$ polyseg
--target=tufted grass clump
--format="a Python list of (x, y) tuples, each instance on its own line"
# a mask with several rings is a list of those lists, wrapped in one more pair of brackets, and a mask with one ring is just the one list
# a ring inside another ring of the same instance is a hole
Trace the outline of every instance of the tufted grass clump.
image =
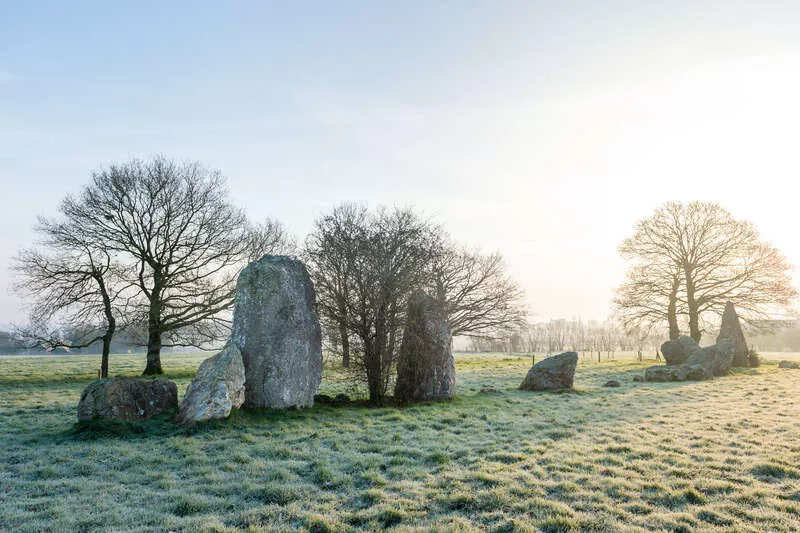
[[(395, 407), (371, 407), (358, 401), (303, 410), (234, 412), (230, 419), (189, 427), (176, 426), (167, 416), (143, 422), (76, 423), (75, 409), (81, 390), (95, 377), (96, 356), (0, 358), (0, 531), (379, 531), (800, 531), (800, 397), (796, 372), (779, 370), (773, 359), (792, 357), (762, 355), (761, 367), (703, 383), (636, 383), (632, 379), (655, 361), (637, 362), (632, 357), (600, 362), (582, 358), (574, 381), (579, 394), (534, 393), (516, 389), (530, 366), (530, 357), (491, 354), (457, 356), (457, 396), (451, 401)], [(165, 354), (163, 362), (168, 377), (178, 383), (181, 397), (204, 354)], [(112, 374), (136, 376), (142, 370), (142, 356), (118, 355), (111, 358)], [(326, 368), (320, 393), (335, 397), (348, 379), (339, 368)], [(601, 386), (611, 378), (623, 384), (618, 389)]]

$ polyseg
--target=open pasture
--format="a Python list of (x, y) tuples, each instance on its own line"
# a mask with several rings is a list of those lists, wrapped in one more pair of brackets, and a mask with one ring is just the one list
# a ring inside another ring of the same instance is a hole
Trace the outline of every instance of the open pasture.
[[(795, 531), (800, 529), (800, 371), (778, 370), (775, 361), (706, 383), (635, 383), (631, 379), (654, 361), (580, 359), (573, 393), (531, 393), (516, 390), (530, 364), (529, 356), (457, 355), (458, 393), (454, 401), (401, 408), (371, 408), (360, 404), (338, 407), (318, 405), (309, 410), (237, 412), (229, 419), (185, 429), (163, 418), (141, 423), (76, 425), (75, 409), (81, 390), (96, 376), (97, 356), (0, 358), (0, 531), (261, 531), (284, 530), (333, 531), (367, 530), (532, 531)], [(181, 396), (204, 354), (166, 355), (163, 362), (167, 376), (178, 383)], [(143, 355), (118, 355), (111, 358), (111, 375), (137, 375), (142, 369)], [(326, 368), (320, 394), (348, 392), (348, 380), (339, 370)], [(601, 387), (610, 378), (622, 382), (621, 388)]]

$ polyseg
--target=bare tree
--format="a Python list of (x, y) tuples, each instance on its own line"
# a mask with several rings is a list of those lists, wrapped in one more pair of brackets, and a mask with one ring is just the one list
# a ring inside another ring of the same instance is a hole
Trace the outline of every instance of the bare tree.
[[(61, 223), (40, 218), (36, 230), (44, 236), (43, 244), (54, 251), (49, 254), (33, 248), (24, 251), (14, 260), (13, 268), (19, 276), (14, 289), (33, 300), (30, 310), (30, 325), (18, 329), (21, 336), (48, 350), (59, 347), (83, 348), (102, 340), (101, 377), (108, 377), (110, 348), (112, 339), (117, 329), (117, 319), (125, 302), (124, 294), (129, 285), (121, 281), (124, 268), (112, 260), (110, 253), (87, 238), (80, 227), (69, 223)], [(71, 332), (79, 331), (83, 332), (72, 339), (64, 338), (62, 331), (68, 327)]]
[[(637, 288), (645, 295), (631, 300), (638, 303), (646, 302), (646, 294), (650, 289), (652, 301), (662, 306), (674, 289), (675, 278), (663, 273), (679, 273), (678, 313), (681, 304), (685, 305), (689, 333), (697, 342), (702, 337), (704, 314), (720, 315), (727, 301), (732, 301), (746, 320), (764, 319), (779, 310), (789, 308), (797, 294), (789, 274), (791, 267), (779, 250), (760, 240), (759, 233), (751, 223), (737, 220), (717, 203), (693, 202), (686, 205), (678, 202), (670, 202), (657, 209), (652, 216), (637, 223), (633, 236), (623, 242), (620, 248), (622, 255), (635, 261), (627, 280), (639, 280), (642, 284)], [(631, 287), (622, 286), (621, 297)], [(642, 317), (647, 307), (640, 307)]]
[(343, 338), (353, 337), (357, 345), (350, 355), (367, 384), (371, 403), (382, 403), (385, 399), (395, 363), (404, 324), (407, 299), (413, 289), (426, 286), (428, 266), (434, 257), (437, 229), (408, 209), (379, 209), (371, 214), (364, 206), (345, 204), (334, 209), (332, 213), (317, 220), (315, 230), (307, 238), (305, 255), (318, 292), (319, 308), (333, 323), (344, 327), (347, 331)]
[(341, 347), (343, 367), (350, 368), (351, 335), (354, 335), (349, 314), (356, 264), (356, 256), (367, 237), (367, 228), (370, 216), (365, 206), (352, 203), (345, 203), (336, 207), (331, 213), (317, 220), (315, 230), (307, 237), (303, 253), (317, 292), (317, 303), (323, 324), (328, 330), (334, 330), (329, 336), (338, 340)]
[[(408, 210), (396, 210), (393, 216), (410, 215), (425, 231), (424, 251), (420, 248), (416, 251), (431, 260), (413, 278), (418, 288), (423, 288), (444, 302), (450, 328), (453, 335), (502, 337), (504, 333), (512, 331), (522, 323), (524, 314), (523, 295), (517, 284), (508, 277), (502, 257), (498, 254), (484, 254), (455, 246), (441, 229), (421, 219)], [(363, 206), (355, 204), (341, 204), (329, 215), (318, 220), (316, 231), (309, 236), (306, 243), (305, 256), (310, 265), (319, 296), (319, 304), (324, 323), (337, 330), (333, 336), (341, 343), (343, 366), (349, 366), (351, 345), (355, 334), (348, 325), (350, 308), (348, 304), (353, 298), (354, 280), (360, 274), (355, 259), (366, 247), (371, 246), (370, 239), (379, 244), (384, 242), (380, 234), (372, 235), (367, 229), (379, 226), (376, 221), (386, 216), (386, 210), (373, 215)]]
[(61, 212), (90, 239), (111, 253), (117, 253), (129, 260), (135, 271), (134, 281), (141, 296), (137, 302), (136, 319), (147, 325), (147, 364), (143, 374), (163, 374), (160, 355), (163, 346), (199, 346), (216, 341), (228, 332), (237, 275), (248, 260), (265, 252), (262, 247), (277, 247), (284, 241), (275, 234), (283, 234), (280, 225), (270, 223), (254, 228), (248, 223), (244, 213), (229, 203), (223, 177), (218, 171), (205, 168), (198, 163), (179, 163), (159, 156), (147, 161), (135, 160), (106, 168), (94, 174), (90, 183), (78, 197), (68, 196), (61, 205)]
[[(680, 319), (687, 314), (685, 301), (681, 299), (682, 273), (674, 263), (659, 264), (654, 261), (652, 264), (633, 264), (626, 273), (625, 281), (617, 290), (613, 301), (618, 317), (625, 328), (631, 330), (649, 330), (666, 324), (670, 340), (678, 339), (680, 332)], [(629, 254), (626, 248), (622, 248), (623, 256), (629, 259), (635, 258), (635, 255)]]
[(472, 336), (492, 336), (501, 337), (506, 333), (514, 331), (524, 322), (525, 312), (523, 301), (524, 294), (516, 282), (508, 276), (502, 256), (498, 253), (484, 254), (455, 246), (444, 238), (442, 244), (436, 255), (432, 269), (432, 290), (439, 300), (444, 302), (450, 328), (453, 335)]

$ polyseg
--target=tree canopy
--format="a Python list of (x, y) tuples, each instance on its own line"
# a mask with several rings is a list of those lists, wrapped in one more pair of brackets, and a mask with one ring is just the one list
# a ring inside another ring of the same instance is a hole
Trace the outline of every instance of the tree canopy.
[(758, 231), (752, 223), (735, 219), (732, 214), (717, 204), (708, 202), (669, 202), (658, 208), (653, 215), (638, 222), (631, 237), (624, 240), (620, 247), (621, 255), (632, 262), (624, 282), (617, 291), (615, 304), (627, 327), (668, 323), (671, 339), (679, 335), (679, 324), (685, 324), (690, 335), (698, 342), (711, 316), (720, 316), (727, 301), (733, 302), (745, 320), (763, 320), (790, 308), (797, 294), (790, 277), (791, 266), (780, 251), (761, 239)]

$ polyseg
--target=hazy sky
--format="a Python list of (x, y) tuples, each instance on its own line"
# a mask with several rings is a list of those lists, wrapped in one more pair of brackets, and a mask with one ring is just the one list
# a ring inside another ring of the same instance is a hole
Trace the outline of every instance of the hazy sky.
[(575, 2), (497, 1), (324, 1), (314, 2), (0, 2), (0, 179), (3, 193), (0, 226), (0, 324), (22, 320), (21, 302), (8, 292), (10, 258), (36, 238), (31, 230), (37, 214), (52, 214), (64, 194), (77, 191), (95, 169), (110, 162), (160, 153), (176, 158), (199, 160), (226, 173), (233, 199), (253, 218), (276, 217), (302, 238), (315, 218), (345, 199), (385, 205), (413, 205), (444, 224), (459, 242), (501, 252), (527, 293), (535, 317), (604, 318), (625, 268), (615, 249), (636, 222), (666, 200), (714, 200), (753, 223), (796, 264), (800, 264), (798, 173), (800, 156), (800, 2), (686, 1)]

